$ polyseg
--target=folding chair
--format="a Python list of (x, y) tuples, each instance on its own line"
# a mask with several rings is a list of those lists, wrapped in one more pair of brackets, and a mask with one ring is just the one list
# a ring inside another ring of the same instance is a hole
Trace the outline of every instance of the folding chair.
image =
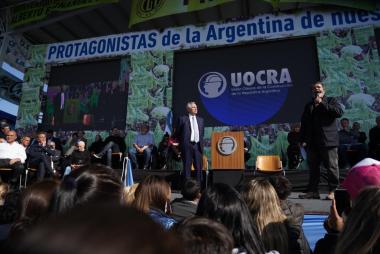
[(259, 173), (264, 174), (281, 174), (285, 175), (285, 171), (284, 171), (282, 166), (282, 162), (279, 156), (275, 155), (261, 155), (257, 157), (256, 161), (255, 174)]

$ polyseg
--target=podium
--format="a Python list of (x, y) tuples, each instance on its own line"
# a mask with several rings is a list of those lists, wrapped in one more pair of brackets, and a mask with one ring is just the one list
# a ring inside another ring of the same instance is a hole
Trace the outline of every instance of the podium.
[(244, 151), (244, 133), (241, 131), (237, 132), (216, 132), (212, 133), (211, 140), (211, 168), (214, 170), (222, 170), (226, 169), (231, 170), (245, 170)]

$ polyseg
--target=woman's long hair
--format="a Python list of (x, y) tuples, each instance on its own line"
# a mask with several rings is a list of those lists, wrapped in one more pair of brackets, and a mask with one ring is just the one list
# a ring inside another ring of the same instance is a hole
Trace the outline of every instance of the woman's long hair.
[(344, 227), (343, 231), (340, 235), (336, 249), (336, 254), (371, 254), (380, 253), (380, 186), (375, 187), (370, 187), (363, 190), (361, 192), (355, 200), (353, 208), (350, 212)]
[(247, 204), (253, 218), (257, 226), (267, 251), (272, 250), (276, 250), (282, 253), (288, 253), (288, 235), (286, 225), (285, 226), (286, 217), (281, 208), (277, 194), (270, 182), (264, 179), (254, 179), (247, 183), (243, 188), (242, 195)]
[(103, 203), (107, 202), (110, 203), (114, 202), (119, 204), (123, 202), (123, 187), (120, 178), (113, 169), (99, 164), (91, 165), (80, 168), (74, 171), (64, 178), (54, 196), (51, 209), (52, 209), (53, 213), (64, 213), (79, 205), (93, 203)]
[(170, 186), (165, 179), (159, 176), (155, 175), (149, 175), (140, 183), (135, 192), (135, 199), (132, 204), (138, 209), (145, 212), (148, 212), (150, 208), (155, 208), (160, 210), (164, 212), (167, 212), (165, 208), (170, 204), (170, 200), (171, 190)]
[(206, 190), (202, 195), (198, 205), (196, 215), (206, 217), (221, 223), (232, 233), (236, 247), (245, 249), (249, 254), (258, 253), (264, 253), (265, 251), (255, 224), (254, 224), (248, 208), (238, 192), (228, 185), (222, 183), (218, 183), (206, 189)]

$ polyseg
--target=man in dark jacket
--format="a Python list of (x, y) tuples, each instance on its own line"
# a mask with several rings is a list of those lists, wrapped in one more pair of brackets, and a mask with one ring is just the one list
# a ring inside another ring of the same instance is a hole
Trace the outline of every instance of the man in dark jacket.
[(113, 128), (112, 131), (111, 135), (105, 139), (104, 143), (105, 145), (101, 152), (97, 154), (92, 155), (96, 158), (102, 158), (106, 153), (107, 157), (107, 166), (111, 167), (112, 165), (112, 153), (119, 153), (124, 154), (126, 150), (126, 145), (124, 139), (120, 134), (120, 130), (116, 128)]
[(311, 199), (313, 198), (320, 199), (318, 187), (320, 179), (320, 167), (322, 162), (327, 171), (329, 190), (328, 199), (334, 199), (334, 192), (339, 183), (339, 173), (337, 148), (339, 144), (339, 140), (336, 119), (342, 116), (343, 112), (342, 108), (335, 98), (325, 96), (324, 86), (321, 82), (317, 82), (311, 86), (313, 95), (312, 101), (306, 104), (301, 121), (301, 142), (302, 146), (306, 147), (308, 164), (310, 172), (309, 178), (308, 191), (306, 194), (298, 196), (301, 198)]

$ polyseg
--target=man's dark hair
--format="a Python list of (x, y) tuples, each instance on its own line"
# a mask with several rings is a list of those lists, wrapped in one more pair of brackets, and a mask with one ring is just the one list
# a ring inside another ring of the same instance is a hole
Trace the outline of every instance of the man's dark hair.
[(340, 121), (340, 122), (345, 121), (349, 121), (349, 119), (347, 118), (342, 118)]
[(184, 244), (185, 253), (192, 254), (227, 253), (231, 253), (234, 246), (234, 242), (232, 237), (229, 231), (222, 224), (212, 220), (206, 218), (200, 217), (190, 217), (182, 222), (181, 224), (175, 227), (175, 231), (182, 240)]
[(192, 201), (196, 199), (201, 191), (201, 188), (199, 184), (196, 180), (192, 179), (188, 179), (184, 184), (181, 191), (182, 196), (187, 200), (191, 200)]
[(282, 176), (272, 176), (268, 178), (269, 181), (274, 188), (280, 200), (286, 200), (291, 193), (291, 191), (292, 187), (290, 182), (286, 177)]

